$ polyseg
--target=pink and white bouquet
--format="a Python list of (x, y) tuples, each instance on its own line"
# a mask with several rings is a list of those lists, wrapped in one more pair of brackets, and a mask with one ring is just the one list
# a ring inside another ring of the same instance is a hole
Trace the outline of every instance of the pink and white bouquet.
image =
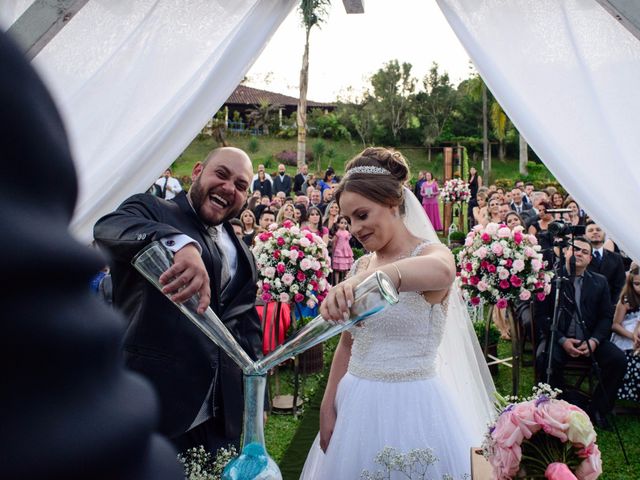
[(459, 279), (465, 299), (475, 306), (480, 304), (481, 299), (500, 308), (505, 308), (518, 300), (527, 301), (533, 297), (543, 301), (550, 291), (553, 273), (545, 269), (545, 265), (535, 236), (525, 233), (523, 227), (518, 226), (511, 230), (503, 224), (489, 223), (485, 228), (480, 225), (475, 226), (467, 235), (463, 249), (458, 253)]
[(556, 399), (559, 390), (552, 391), (548, 385), (540, 385), (529, 399), (515, 403), (511, 403), (499, 396), (499, 413), (495, 422), (490, 426), (483, 445), (484, 454), (493, 468), (494, 479), (501, 480), (516, 478), (546, 478), (550, 480), (596, 480), (602, 472), (601, 456), (596, 442), (596, 434), (588, 416), (582, 409), (565, 401)]
[(440, 191), (440, 195), (444, 203), (451, 203), (460, 201), (464, 202), (469, 200), (470, 194), (469, 184), (460, 178), (456, 178), (445, 181), (443, 188)]
[(291, 221), (286, 220), (281, 228), (273, 223), (268, 230), (259, 234), (255, 237), (255, 244), (252, 250), (256, 258), (257, 267), (259, 276), (258, 287), (262, 300), (266, 302), (303, 303), (312, 308), (324, 299), (330, 287), (327, 278), (331, 271), (329, 254), (326, 245), (320, 237), (308, 231), (303, 231)]

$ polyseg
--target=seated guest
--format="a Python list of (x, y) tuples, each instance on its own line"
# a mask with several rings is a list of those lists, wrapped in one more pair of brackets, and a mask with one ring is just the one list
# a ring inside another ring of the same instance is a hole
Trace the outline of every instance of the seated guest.
[(249, 209), (245, 209), (240, 216), (241, 225), (242, 229), (241, 236), (243, 240), (246, 245), (251, 246), (257, 229), (257, 225), (256, 218), (253, 212)]
[(319, 190), (315, 190), (313, 191), (312, 191), (309, 197), (310, 201), (310, 203), (309, 207), (313, 206), (318, 208), (323, 214), (325, 206), (322, 202), (322, 195), (320, 191)]
[(554, 219), (552, 214), (545, 212), (550, 209), (551, 205), (547, 202), (542, 201), (538, 203), (537, 209), (538, 213), (538, 218), (530, 224), (528, 229), (528, 233), (538, 236), (547, 232), (548, 226)]
[(612, 328), (613, 332), (611, 340), (617, 347), (624, 351), (627, 359), (627, 368), (622, 385), (618, 391), (618, 399), (640, 402), (640, 356), (636, 355), (636, 351), (640, 348), (640, 344), (636, 345), (634, 333), (639, 330), (640, 322), (640, 270), (638, 266), (633, 266), (628, 275), (615, 311)]
[(591, 243), (593, 247), (593, 258), (589, 265), (589, 270), (603, 275), (607, 279), (610, 292), (610, 301), (612, 306), (616, 305), (625, 282), (625, 271), (622, 259), (619, 254), (609, 251), (603, 248), (606, 238), (606, 234), (599, 225), (592, 221), (588, 221), (586, 227), (585, 236)]
[(279, 210), (276, 219), (277, 225), (282, 225), (285, 220), (292, 220), (295, 224), (295, 210), (292, 204), (286, 204)]
[(506, 214), (504, 223), (505, 223), (510, 230), (512, 230), (517, 226), (523, 226), (524, 228), (524, 223), (522, 219), (519, 214), (514, 211), (511, 211)]
[(564, 214), (564, 220), (574, 226), (583, 225), (585, 224), (585, 218), (577, 202), (568, 196), (563, 205), (563, 208), (572, 210), (571, 212)]
[(327, 246), (329, 239), (329, 232), (328, 228), (322, 225), (322, 213), (317, 207), (311, 206), (308, 211), (307, 222), (302, 226), (302, 230), (306, 230), (311, 232), (319, 236), (324, 242)]
[(306, 208), (308, 208), (309, 204), (309, 198), (305, 195), (299, 195), (295, 197), (294, 204), (300, 204), (304, 206)]
[(526, 201), (523, 195), (523, 191), (518, 188), (514, 188), (511, 192), (512, 202), (511, 200), (510, 206), (511, 210), (512, 210), (519, 214), (526, 210), (532, 209), (532, 205)]
[(260, 204), (261, 198), (261, 194), (259, 191), (255, 191), (249, 199), (247, 203), (247, 209), (254, 211), (257, 205)]
[(258, 232), (268, 230), (269, 226), (276, 223), (276, 215), (274, 211), (267, 208), (267, 209), (262, 210), (258, 218), (259, 229)]
[(532, 224), (539, 220), (539, 212), (538, 208), (541, 203), (547, 201), (547, 197), (546, 193), (542, 192), (534, 192), (531, 194), (532, 202), (532, 208), (525, 210), (521, 212), (521, 216), (525, 223), (525, 227), (528, 228)]
[(242, 240), (243, 238), (243, 234), (242, 230), (243, 230), (242, 222), (237, 218), (233, 218), (229, 220), (229, 222), (233, 229), (234, 233), (238, 239)]
[(499, 197), (499, 194), (494, 193), (490, 198), (488, 204), (487, 214), (484, 225), (486, 226), (489, 223), (501, 223), (502, 218), (500, 212), (500, 206), (502, 203)]
[(298, 225), (302, 225), (307, 219), (307, 214), (306, 207), (302, 204), (295, 204), (294, 207), (295, 211), (294, 212), (294, 217), (295, 221)]
[(511, 211), (511, 210), (508, 203), (504, 202), (499, 206), (500, 223), (505, 223), (507, 214)]
[(472, 208), (472, 214), (474, 223), (473, 226), (478, 225), (486, 225), (487, 209), (487, 195), (486, 191), (479, 191), (476, 196), (476, 201), (477, 205)]
[[(577, 237), (574, 241), (574, 246), (565, 248), (566, 260), (564, 275), (568, 275), (572, 256), (575, 256), (575, 277), (564, 281), (565, 293), (561, 298), (563, 314), (559, 318), (552, 358), (552, 372), (550, 383), (552, 387), (564, 389), (563, 369), (569, 359), (589, 358), (592, 352), (601, 370), (602, 383), (596, 387), (591, 404), (586, 408), (597, 427), (608, 428), (606, 416), (612, 409), (626, 369), (626, 359), (624, 353), (609, 341), (613, 312), (609, 300), (609, 291), (606, 278), (587, 269), (591, 259), (591, 243), (584, 237)], [(536, 360), (538, 372), (546, 372), (550, 334), (555, 298), (554, 285), (550, 294), (542, 302), (536, 301), (535, 318), (543, 337), (539, 346)]]

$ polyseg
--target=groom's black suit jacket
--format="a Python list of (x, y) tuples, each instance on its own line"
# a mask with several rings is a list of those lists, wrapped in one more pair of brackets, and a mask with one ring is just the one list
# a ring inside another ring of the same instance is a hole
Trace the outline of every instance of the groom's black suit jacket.
[(182, 434), (190, 427), (203, 403), (212, 381), (216, 398), (222, 400), (224, 415), (224, 436), (239, 439), (243, 412), (241, 370), (167, 299), (132, 267), (131, 261), (138, 251), (151, 242), (173, 234), (186, 234), (202, 246), (202, 257), (211, 281), (211, 307), (248, 354), (255, 359), (261, 350), (261, 324), (255, 309), (257, 275), (253, 256), (244, 243), (238, 241), (229, 224), (224, 224), (237, 249), (238, 269), (223, 292), (220, 286), (221, 258), (216, 246), (184, 194), (169, 201), (145, 194), (138, 194), (128, 199), (114, 212), (100, 219), (95, 226), (95, 240), (112, 256), (113, 304), (124, 312), (129, 321), (124, 341), (125, 360), (128, 367), (139, 372), (151, 381), (159, 394), (161, 409), (160, 431), (172, 437)]

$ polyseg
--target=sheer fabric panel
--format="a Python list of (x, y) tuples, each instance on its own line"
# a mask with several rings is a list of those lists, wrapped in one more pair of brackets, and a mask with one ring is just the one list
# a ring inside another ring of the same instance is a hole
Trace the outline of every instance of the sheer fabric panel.
[(594, 0), (439, 0), (440, 7), (488, 86), (513, 122), (554, 175), (578, 202), (615, 240), (633, 258), (640, 259), (640, 225), (635, 202), (640, 194), (640, 136), (636, 133), (640, 120), (640, 96), (637, 85), (640, 74), (640, 42)]

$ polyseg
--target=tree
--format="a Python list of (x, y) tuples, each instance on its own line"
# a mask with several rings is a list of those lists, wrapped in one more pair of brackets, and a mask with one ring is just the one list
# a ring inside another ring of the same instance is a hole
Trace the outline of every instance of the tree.
[(526, 140), (520, 132), (519, 135), (519, 173), (524, 176), (528, 175), (527, 165), (528, 161), (528, 145)]
[(364, 147), (373, 143), (373, 133), (376, 127), (374, 100), (367, 90), (361, 97), (357, 97), (350, 87), (348, 90), (348, 97), (339, 99), (336, 111), (336, 113), (341, 122), (352, 132), (358, 135)]
[[(440, 74), (438, 71), (438, 64), (434, 62), (429, 72), (423, 79), (424, 92), (418, 93), (415, 98), (416, 107), (421, 124), (423, 127), (423, 142), (427, 147), (431, 147), (442, 133), (446, 124), (450, 117), (456, 101), (456, 93), (450, 81), (447, 73)], [(428, 158), (431, 162), (431, 149), (429, 148), (428, 153)]]
[(491, 121), (493, 133), (499, 143), (499, 149), (498, 154), (501, 161), (505, 161), (506, 154), (505, 141), (509, 120), (499, 103), (494, 100), (491, 105)]
[(305, 30), (305, 44), (300, 75), (299, 98), (297, 112), (297, 129), (298, 133), (297, 156), (297, 163), (299, 168), (305, 163), (307, 122), (306, 120), (307, 100), (309, 57), (309, 39), (311, 30), (314, 26), (318, 26), (325, 21), (327, 13), (327, 8), (330, 4), (330, 0), (301, 0), (299, 8)]
[(398, 140), (400, 130), (406, 127), (411, 114), (413, 97), (416, 81), (411, 75), (412, 64), (407, 63), (399, 64), (398, 60), (392, 60), (370, 78), (373, 89), (373, 98), (375, 99), (376, 115), (382, 125), (388, 128), (394, 141)]
[(270, 104), (268, 101), (263, 99), (259, 104), (254, 106), (254, 108), (247, 110), (247, 122), (254, 128), (261, 129), (265, 135), (269, 134), (270, 126), (274, 125), (277, 120), (278, 122), (278, 113), (281, 107), (280, 105)]
[(485, 183), (489, 185), (491, 169), (491, 161), (489, 153), (488, 130), (488, 92), (485, 84), (480, 75), (475, 75), (467, 82), (469, 95), (473, 98), (482, 99), (482, 121), (483, 143), (483, 179)]

